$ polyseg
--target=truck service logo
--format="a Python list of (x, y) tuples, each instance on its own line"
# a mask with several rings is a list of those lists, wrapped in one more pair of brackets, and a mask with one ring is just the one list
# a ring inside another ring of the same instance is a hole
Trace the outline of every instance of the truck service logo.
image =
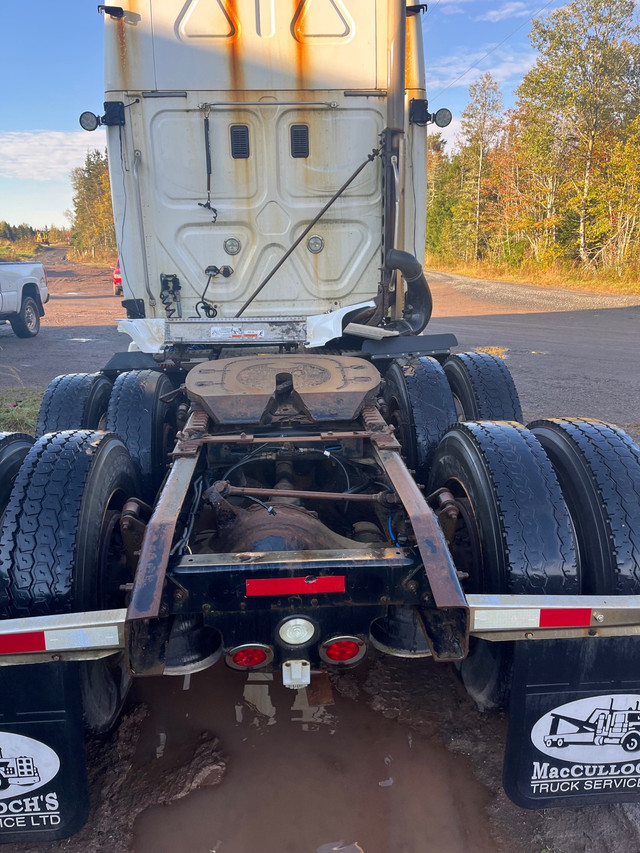
[(564, 704), (551, 710), (538, 719), (531, 731), (531, 741), (538, 751), (552, 760), (532, 761), (531, 786), (533, 792), (540, 795), (593, 793), (640, 789), (640, 694), (616, 694), (589, 697)]
[[(0, 801), (15, 797), (27, 793), (43, 786), (55, 777), (60, 767), (60, 762), (56, 753), (48, 746), (34, 739), (28, 737), (6, 732), (0, 732)], [(3, 812), (3, 804), (0, 802), (0, 816)]]

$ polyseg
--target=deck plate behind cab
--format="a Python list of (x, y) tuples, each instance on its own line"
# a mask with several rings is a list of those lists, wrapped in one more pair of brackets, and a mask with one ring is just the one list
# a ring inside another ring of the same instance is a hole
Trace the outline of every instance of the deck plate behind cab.
[(286, 388), (293, 383), (293, 391), (290, 395), (292, 405), (305, 410), (313, 421), (352, 421), (380, 385), (381, 379), (379, 372), (371, 363), (361, 358), (338, 356), (296, 354), (292, 355), (250, 356), (210, 361), (194, 368), (187, 375), (186, 386), (189, 397), (199, 402), (216, 422), (222, 424), (259, 424), (267, 408), (271, 408), (276, 401), (276, 388), (285, 389), (282, 395), (286, 398)]

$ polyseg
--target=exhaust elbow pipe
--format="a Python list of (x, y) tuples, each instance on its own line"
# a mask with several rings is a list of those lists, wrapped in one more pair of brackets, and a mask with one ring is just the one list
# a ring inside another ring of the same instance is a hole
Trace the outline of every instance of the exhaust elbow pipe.
[(407, 288), (403, 318), (394, 321), (385, 328), (395, 329), (401, 333), (417, 335), (425, 328), (431, 317), (433, 305), (430, 289), (425, 277), (422, 266), (415, 256), (407, 252), (396, 249), (390, 249), (386, 252), (385, 265), (389, 270), (397, 270), (401, 273), (407, 284)]

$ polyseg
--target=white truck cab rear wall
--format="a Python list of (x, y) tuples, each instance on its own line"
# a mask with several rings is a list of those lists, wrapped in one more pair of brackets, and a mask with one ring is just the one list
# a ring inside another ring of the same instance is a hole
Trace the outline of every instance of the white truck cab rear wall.
[[(200, 303), (208, 281), (207, 267), (231, 266), (233, 273), (211, 279), (205, 298), (221, 318), (231, 318), (342, 184), (379, 144), (380, 132), (387, 126), (389, 46), (387, 30), (389, 0), (314, 0), (295, 4), (260, 0), (190, 0), (141, 0), (131, 3), (121, 19), (106, 17), (106, 100), (125, 103), (125, 124), (108, 128), (112, 194), (125, 292), (144, 301), (146, 318), (166, 318), (160, 296), (161, 274), (178, 276), (181, 306), (172, 305), (174, 319), (202, 316)], [(244, 313), (245, 318), (319, 315), (372, 299), (380, 282), (382, 218), (381, 166), (379, 158), (370, 163), (310, 232), (324, 241), (322, 251), (311, 253), (305, 239)], [(407, 126), (407, 182), (404, 248), (421, 258), (424, 252), (425, 204), (424, 158), (426, 129)], [(407, 18), (407, 97), (425, 97), (419, 14)], [(308, 135), (308, 154), (293, 145), (292, 128)], [(236, 240), (241, 248), (233, 255), (224, 247), (227, 240)], [(207, 155), (211, 164), (209, 194), (207, 186)], [(240, 133), (241, 145), (232, 143), (232, 134)]]

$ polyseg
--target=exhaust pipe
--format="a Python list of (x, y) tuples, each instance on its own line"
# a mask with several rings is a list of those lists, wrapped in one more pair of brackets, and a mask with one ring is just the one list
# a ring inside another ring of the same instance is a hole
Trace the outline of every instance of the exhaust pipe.
[(388, 270), (399, 270), (407, 284), (407, 288), (403, 318), (392, 321), (385, 329), (395, 330), (403, 334), (418, 334), (425, 328), (431, 317), (433, 305), (429, 286), (424, 275), (423, 267), (414, 255), (398, 249), (390, 249), (386, 252), (385, 265)]

